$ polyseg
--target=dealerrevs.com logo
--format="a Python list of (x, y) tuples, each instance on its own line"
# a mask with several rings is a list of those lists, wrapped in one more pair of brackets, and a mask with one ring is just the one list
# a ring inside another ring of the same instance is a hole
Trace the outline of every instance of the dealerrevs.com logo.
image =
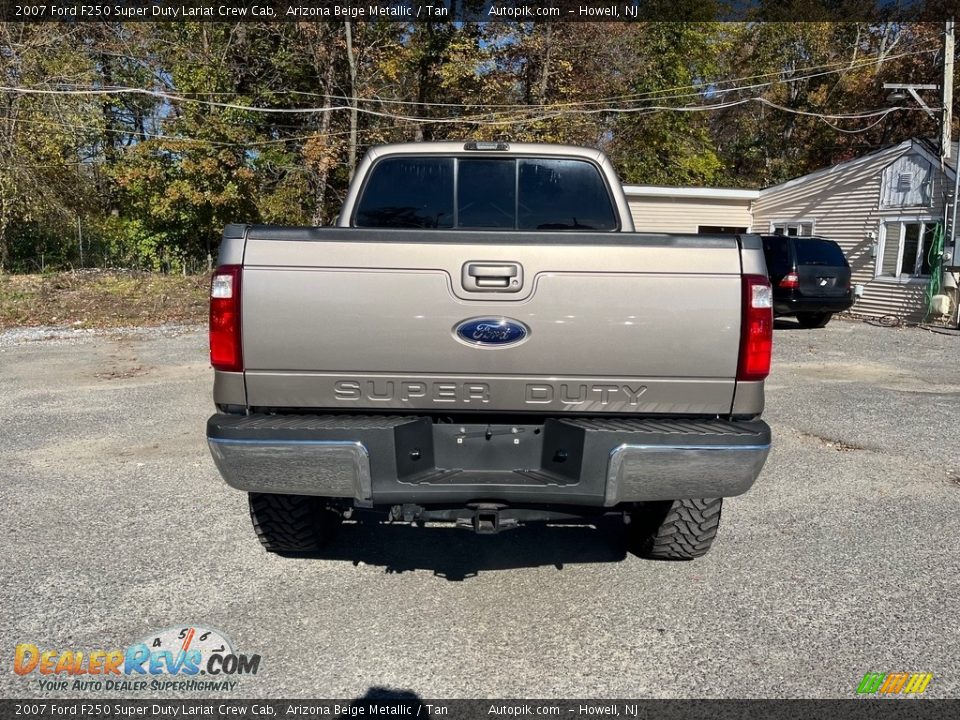
[(260, 668), (261, 656), (257, 654), (243, 654), (235, 652), (229, 639), (217, 630), (195, 626), (188, 626), (168, 629), (150, 634), (126, 648), (85, 650), (41, 648), (32, 643), (20, 643), (15, 648), (13, 670), (17, 675), (37, 681), (37, 689), (41, 691), (205, 691), (233, 691), (239, 684), (238, 676), (256, 675)]

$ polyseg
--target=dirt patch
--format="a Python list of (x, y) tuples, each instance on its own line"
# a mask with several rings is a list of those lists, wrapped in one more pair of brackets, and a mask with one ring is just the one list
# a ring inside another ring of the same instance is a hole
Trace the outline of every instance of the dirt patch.
[(0, 329), (18, 327), (43, 326), (68, 326), (76, 328), (106, 328), (171, 324), (198, 324), (206, 321), (209, 279), (206, 275), (180, 276), (138, 272), (86, 270), (47, 275), (0, 275)]
[(96, 379), (111, 380), (127, 379), (142, 376), (151, 372), (152, 368), (146, 366), (141, 362), (130, 338), (119, 337), (115, 340), (114, 349), (109, 355), (105, 367), (100, 369), (95, 375)]
[(142, 376), (151, 372), (151, 368), (138, 365), (132, 367), (122, 368), (117, 367), (103, 372), (96, 373), (95, 377), (99, 379), (108, 380), (127, 379)]
[(799, 434), (802, 438), (812, 439), (827, 448), (833, 449), (839, 452), (860, 451), (868, 449), (865, 447), (814, 433), (800, 431)]

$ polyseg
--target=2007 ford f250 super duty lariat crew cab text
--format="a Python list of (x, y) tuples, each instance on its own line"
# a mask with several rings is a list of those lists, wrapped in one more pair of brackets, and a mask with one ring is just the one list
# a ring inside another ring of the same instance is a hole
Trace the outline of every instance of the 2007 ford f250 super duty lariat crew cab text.
[(603, 152), (572, 146), (443, 141), (372, 148), (358, 169), (336, 227), (227, 226), (211, 288), (210, 340), (216, 410), (206, 428), (215, 463), (230, 486), (248, 492), (253, 526), (266, 549), (282, 553), (317, 553), (345, 517), (414, 522), (452, 522), (485, 534), (533, 521), (561, 522), (617, 513), (625, 520), (638, 555), (683, 560), (705, 554), (718, 531), (722, 498), (748, 491), (766, 461), (771, 431), (760, 418), (772, 340), (771, 292), (759, 237), (637, 234), (617, 175)]

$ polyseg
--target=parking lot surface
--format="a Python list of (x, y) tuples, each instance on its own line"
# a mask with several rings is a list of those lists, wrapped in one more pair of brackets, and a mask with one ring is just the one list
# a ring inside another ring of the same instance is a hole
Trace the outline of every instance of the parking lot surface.
[(108, 335), (21, 333), (0, 334), (0, 495), (2, 506), (0, 572), (0, 694), (4, 697), (170, 696), (153, 692), (41, 692), (35, 674), (22, 678), (11, 672), (15, 644), (62, 650), (123, 648), (164, 627), (199, 625), (224, 631), (237, 651), (262, 655), (260, 670), (220, 697), (359, 697), (378, 687), (424, 697), (853, 697), (864, 672), (933, 672), (926, 696), (960, 697), (960, 339), (916, 329), (888, 329), (836, 320), (822, 330), (800, 330), (789, 321), (778, 323), (765, 417), (774, 430), (774, 446), (762, 477), (748, 494), (725, 502), (719, 538), (708, 556), (689, 563), (646, 562), (626, 553), (614, 534), (590, 528), (524, 528), (491, 537), (445, 527), (345, 527), (325, 559), (286, 559), (264, 553), (251, 530), (244, 495), (224, 485), (205, 446), (204, 423), (212, 408), (204, 332), (191, 328)]

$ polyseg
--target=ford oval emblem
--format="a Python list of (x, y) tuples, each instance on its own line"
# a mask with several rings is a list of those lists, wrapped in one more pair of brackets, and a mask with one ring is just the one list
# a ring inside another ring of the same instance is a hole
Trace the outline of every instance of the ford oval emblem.
[(500, 347), (519, 343), (529, 335), (529, 329), (523, 323), (505, 318), (495, 318), (488, 317), (465, 320), (455, 327), (456, 335), (462, 340), (470, 344), (481, 346)]

